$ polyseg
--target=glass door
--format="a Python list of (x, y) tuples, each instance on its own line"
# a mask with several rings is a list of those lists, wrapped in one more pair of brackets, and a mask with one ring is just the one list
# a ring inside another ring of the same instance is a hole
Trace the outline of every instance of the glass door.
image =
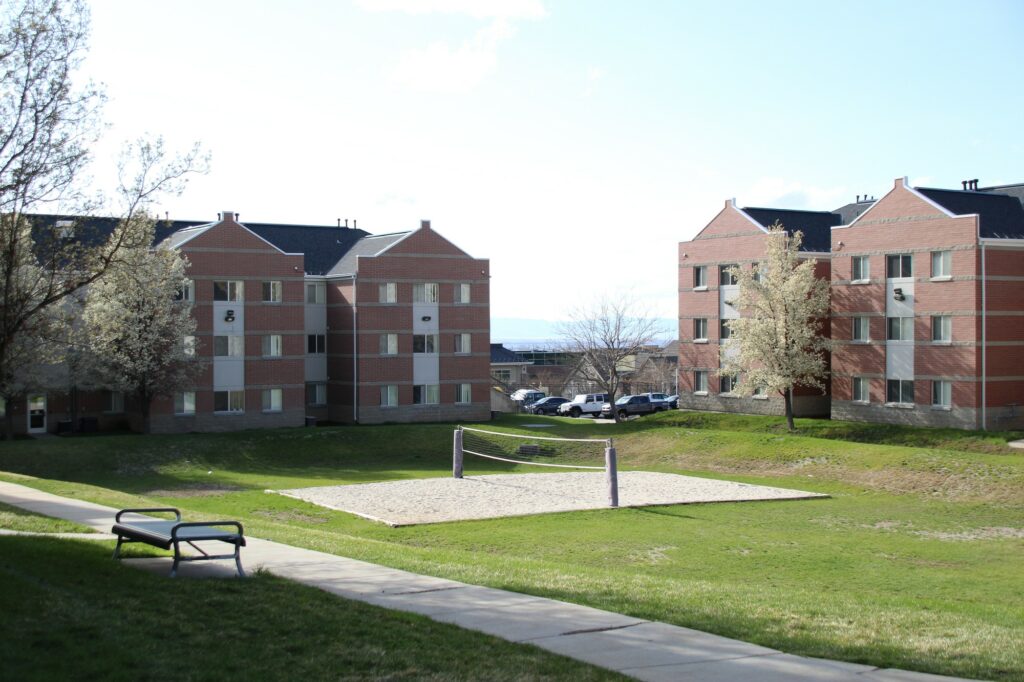
[(47, 402), (46, 395), (31, 395), (28, 399), (28, 429), (29, 433), (46, 433)]

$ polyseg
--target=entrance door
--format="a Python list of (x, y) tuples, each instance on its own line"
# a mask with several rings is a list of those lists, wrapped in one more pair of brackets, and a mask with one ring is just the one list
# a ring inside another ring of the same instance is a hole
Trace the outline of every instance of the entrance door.
[(28, 433), (46, 433), (47, 400), (46, 395), (31, 395), (28, 399)]

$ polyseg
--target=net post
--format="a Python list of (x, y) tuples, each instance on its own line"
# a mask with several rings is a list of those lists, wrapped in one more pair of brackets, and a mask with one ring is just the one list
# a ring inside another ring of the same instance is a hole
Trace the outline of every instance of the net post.
[(608, 439), (605, 451), (605, 465), (606, 481), (608, 486), (609, 502), (610, 507), (615, 508), (619, 507), (617, 475), (617, 460), (616, 451), (612, 439)]
[(463, 478), (463, 432), (461, 427), (457, 427), (454, 433), (453, 450), (453, 477), (457, 479)]

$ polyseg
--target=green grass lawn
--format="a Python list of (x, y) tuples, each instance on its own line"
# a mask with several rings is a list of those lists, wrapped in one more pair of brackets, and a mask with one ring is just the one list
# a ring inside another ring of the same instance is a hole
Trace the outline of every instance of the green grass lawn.
[[(451, 425), (338, 427), (174, 436), (116, 436), (0, 443), (2, 478), (115, 506), (174, 504), (191, 515), (239, 517), (252, 535), (444, 577), (565, 600), (710, 631), (799, 654), (977, 678), (1024, 681), (1024, 457), (1004, 443), (1023, 434), (986, 434), (798, 420), (799, 434), (787, 434), (781, 419), (674, 411), (621, 424), (544, 417), (502, 418), (488, 428), (523, 433), (532, 422), (553, 425), (534, 434), (580, 437), (614, 437), (622, 468), (686, 473), (828, 493), (832, 498), (818, 500), (659, 507), (570, 513), (394, 529), (263, 491), (269, 489), (450, 475)], [(537, 468), (468, 459), (467, 473), (530, 472)]]
[(520, 645), (409, 614), (324, 595), (321, 591), (261, 573), (246, 580), (170, 580), (110, 560), (112, 543), (62, 540), (34, 537), (0, 537), (0, 678), (11, 680), (167, 680), (540, 680), (544, 679), (623, 680), (621, 676), (524, 645)]
[(43, 516), (20, 508), (0, 503), (0, 529), (24, 532), (43, 533), (90, 533), (94, 532), (90, 527), (70, 521)]

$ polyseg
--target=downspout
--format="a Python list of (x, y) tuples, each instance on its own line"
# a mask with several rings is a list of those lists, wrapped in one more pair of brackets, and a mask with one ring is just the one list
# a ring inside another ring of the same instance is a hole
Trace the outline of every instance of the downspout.
[(980, 236), (980, 219), (979, 221), (979, 242), (981, 249), (981, 311), (982, 315), (981, 320), (982, 329), (981, 368), (982, 375), (981, 384), (981, 400), (982, 430), (987, 430), (987, 290), (986, 257), (985, 243)]
[(353, 292), (352, 296), (353, 318), (353, 421), (358, 424), (358, 397), (359, 393), (358, 376), (358, 337), (357, 314), (357, 276), (353, 275), (352, 282)]

